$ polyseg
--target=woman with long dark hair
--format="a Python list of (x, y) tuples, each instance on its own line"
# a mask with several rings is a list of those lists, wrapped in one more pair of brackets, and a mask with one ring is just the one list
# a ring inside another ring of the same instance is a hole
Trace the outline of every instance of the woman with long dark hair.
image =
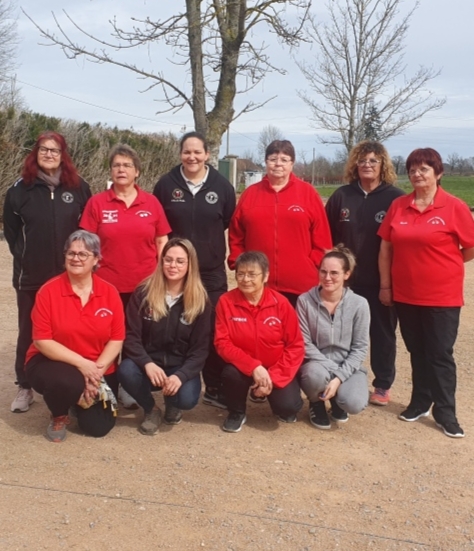
[(81, 179), (68, 152), (66, 141), (62, 135), (56, 132), (47, 131), (41, 134), (25, 160), (21, 177), (6, 193), (3, 216), (5, 238), (13, 257), (13, 285), (16, 291), (18, 311), (18, 334), (15, 364), (16, 377), (19, 390), (11, 406), (11, 412), (26, 412), (33, 401), (33, 392), (27, 380), (24, 369), (26, 352), (32, 341), (32, 331), (31, 314), (37, 291), (46, 281), (64, 270), (63, 246), (70, 234), (77, 229), (80, 216), (91, 194), (88, 184)]

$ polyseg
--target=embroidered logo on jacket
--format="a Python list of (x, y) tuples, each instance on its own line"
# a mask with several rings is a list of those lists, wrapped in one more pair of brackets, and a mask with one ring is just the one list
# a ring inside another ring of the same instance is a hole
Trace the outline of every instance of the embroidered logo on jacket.
[(109, 223), (117, 223), (118, 221), (118, 210), (103, 210), (102, 213), (102, 221), (104, 224)]
[(171, 196), (172, 196), (171, 202), (185, 202), (184, 199), (184, 193), (181, 189), (177, 188), (175, 188), (172, 192)]
[(386, 215), (386, 211), (379, 211), (375, 216), (375, 221), (380, 224), (384, 219)]
[(213, 204), (217, 203), (218, 199), (218, 194), (214, 192), (211, 191), (206, 194), (205, 199), (209, 204)]
[(240, 322), (247, 322), (247, 318), (239, 317), (231, 317), (230, 319), (231, 321)]
[(340, 216), (339, 221), (342, 222), (349, 222), (350, 220), (350, 211), (348, 208), (344, 208), (340, 210)]
[(179, 321), (184, 325), (190, 325), (191, 323), (185, 319), (184, 313), (182, 314), (181, 315)]
[(266, 318), (263, 322), (264, 325), (268, 324), (270, 326), (274, 326), (282, 323), (280, 319), (274, 316), (269, 316), (271, 317)]
[(138, 211), (137, 210), (136, 215), (143, 218), (145, 218), (153, 215), (152, 214), (150, 211), (146, 211), (140, 210), (142, 211)]
[(61, 196), (62, 201), (68, 204), (73, 203), (74, 201), (74, 197), (72, 193), (65, 191), (67, 192), (63, 192)]
[(440, 217), (436, 216), (434, 217), (433, 217), (428, 220), (427, 221), (428, 224), (439, 225), (446, 225), (445, 221)]
[(303, 207), (302, 207), (298, 205), (292, 205), (288, 207), (288, 211), (297, 212), (305, 212)]
[(97, 310), (94, 315), (103, 318), (113, 314), (114, 313), (110, 310), (106, 308), (101, 308)]

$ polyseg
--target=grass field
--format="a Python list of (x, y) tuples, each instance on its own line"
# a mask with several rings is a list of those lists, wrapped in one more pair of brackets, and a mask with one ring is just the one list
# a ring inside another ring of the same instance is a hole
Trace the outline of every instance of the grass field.
[[(445, 176), (442, 180), (442, 187), (448, 192), (458, 197), (467, 203), (472, 208), (474, 208), (474, 176)], [(322, 197), (329, 198), (338, 186), (318, 186), (316, 188)], [(407, 192), (412, 191), (412, 187), (406, 176), (405, 179), (400, 179), (397, 185)]]

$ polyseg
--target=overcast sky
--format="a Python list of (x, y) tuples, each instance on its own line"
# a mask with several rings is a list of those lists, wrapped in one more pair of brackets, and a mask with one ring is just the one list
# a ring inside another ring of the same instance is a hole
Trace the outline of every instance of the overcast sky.
[[(146, 88), (146, 83), (127, 70), (107, 65), (97, 65), (81, 60), (68, 60), (59, 48), (41, 46), (42, 39), (33, 24), (19, 11), (18, 28), (21, 41), (19, 48), (17, 77), (27, 108), (47, 115), (115, 126), (143, 131), (170, 131), (180, 136), (185, 126), (187, 131), (194, 129), (191, 112), (184, 110), (176, 114), (159, 114), (158, 91), (140, 92)], [(442, 69), (441, 75), (431, 82), (430, 89), (448, 100), (444, 108), (427, 115), (404, 134), (386, 142), (390, 155), (406, 155), (416, 147), (434, 147), (446, 158), (448, 154), (455, 152), (464, 157), (474, 156), (474, 35), (472, 28), (474, 17), (474, 2), (470, 0), (421, 0), (419, 9), (414, 14), (406, 43), (405, 57), (409, 76), (421, 65)], [(288, 52), (274, 44), (270, 52), (274, 63), (287, 69), (288, 75), (270, 74), (261, 85), (252, 91), (250, 99), (257, 102), (275, 95), (279, 96), (261, 109), (243, 116), (231, 125), (230, 152), (241, 156), (247, 150), (255, 150), (259, 132), (267, 123), (277, 126), (295, 145), (300, 156), (304, 153), (309, 160), (315, 147), (316, 153), (332, 157), (337, 147), (318, 143), (318, 131), (311, 127), (309, 108), (297, 97), (296, 90), (308, 89), (306, 82)], [(58, 15), (67, 29), (71, 27), (61, 12), (66, 9), (76, 22), (92, 34), (109, 38), (109, 20), (115, 16), (124, 27), (128, 27), (132, 16), (139, 17), (148, 15), (153, 19), (161, 18), (175, 6), (185, 3), (175, 0), (18, 0), (18, 5), (42, 26), (51, 30), (55, 28), (52, 12)], [(138, 65), (168, 68), (169, 50), (148, 50), (143, 49), (129, 53)], [(313, 0), (319, 17), (324, 18), (324, 1)], [(298, 57), (311, 60), (312, 53), (308, 46), (299, 51)], [(174, 69), (179, 84), (185, 83), (185, 76)], [(411, 0), (404, 0), (407, 9), (414, 4)], [(243, 106), (244, 98), (239, 98), (237, 105)], [(268, 40), (262, 34), (258, 40)]]

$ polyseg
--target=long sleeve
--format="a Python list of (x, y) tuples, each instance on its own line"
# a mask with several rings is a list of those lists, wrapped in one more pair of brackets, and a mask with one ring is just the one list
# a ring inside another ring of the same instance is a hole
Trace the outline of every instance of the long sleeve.
[(245, 199), (245, 192), (241, 198), (233, 215), (230, 221), (228, 239), (230, 253), (228, 259), (228, 266), (232, 271), (235, 267), (235, 262), (238, 256), (245, 251), (245, 230), (241, 222), (242, 210)]
[(140, 308), (143, 297), (140, 287), (133, 292), (127, 306), (126, 315), (126, 338), (124, 344), (124, 354), (143, 370), (145, 365), (153, 360), (146, 351), (143, 342), (143, 316)]
[(188, 351), (182, 366), (175, 374), (183, 383), (199, 375), (203, 368), (209, 352), (211, 337), (211, 321), (212, 307), (207, 303), (205, 311), (196, 318), (190, 338)]
[(5, 199), (3, 211), (4, 236), (8, 244), (11, 254), (14, 254), (15, 245), (23, 224), (20, 216), (15, 211), (12, 200), (13, 187), (8, 189)]
[(284, 334), (283, 338), (285, 345), (279, 360), (267, 369), (274, 385), (280, 388), (284, 387), (292, 381), (299, 369), (303, 361), (305, 353), (305, 349), (303, 337), (301, 332), (296, 313), (292, 306), (287, 302), (280, 304), (284, 313), (282, 324), (284, 328)]
[(370, 310), (367, 302), (365, 301), (360, 304), (352, 320), (352, 337), (350, 350), (348, 355), (334, 373), (343, 383), (347, 379), (354, 373), (360, 369), (366, 357), (368, 349), (369, 343)]
[(309, 319), (308, 302), (300, 297), (297, 302), (297, 313), (300, 326), (303, 337), (305, 348), (305, 361), (309, 360), (316, 361), (322, 365), (326, 369), (331, 372), (335, 372), (338, 368), (337, 363), (326, 357), (317, 347), (313, 341), (310, 328)]
[(234, 345), (231, 338), (227, 321), (230, 317), (230, 313), (226, 310), (226, 300), (224, 294), (218, 302), (216, 309), (216, 322), (214, 344), (219, 355), (225, 362), (233, 365), (246, 375), (251, 376), (255, 368), (263, 364), (260, 360), (252, 357), (240, 348)]
[(322, 258), (327, 250), (332, 249), (332, 238), (327, 216), (321, 199), (318, 193), (314, 191), (313, 207), (315, 215), (311, 227), (311, 258), (316, 266), (319, 268)]

